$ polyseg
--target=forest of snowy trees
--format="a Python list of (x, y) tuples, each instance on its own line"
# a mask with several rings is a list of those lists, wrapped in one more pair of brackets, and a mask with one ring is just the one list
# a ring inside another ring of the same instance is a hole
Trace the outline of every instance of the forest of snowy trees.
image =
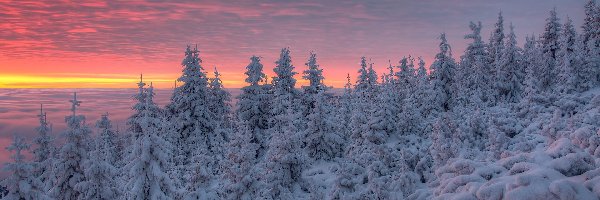
[[(456, 58), (444, 34), (439, 35), (439, 50), (429, 68), (420, 57), (406, 56), (379, 75), (365, 57), (361, 58), (356, 81), (348, 80), (342, 95), (335, 95), (324, 82), (323, 71), (314, 52), (310, 53), (303, 69), (293, 66), (289, 48), (282, 49), (273, 72), (277, 75), (268, 81), (260, 57), (252, 56), (245, 72), (247, 85), (239, 96), (233, 98), (223, 87), (220, 75), (215, 69), (214, 76), (207, 75), (197, 48), (186, 47), (182, 74), (167, 106), (161, 107), (154, 102), (153, 86), (140, 79), (125, 133), (116, 133), (107, 113), (92, 127), (77, 110), (82, 103), (75, 94), (71, 100), (71, 115), (64, 117), (67, 128), (58, 136), (51, 134), (45, 111), (39, 111), (38, 137), (28, 142), (18, 135), (7, 149), (13, 153), (11, 162), (5, 165), (10, 175), (1, 183), (8, 190), (5, 199), (273, 199), (600, 199), (600, 6), (590, 0), (585, 6), (585, 18), (580, 33), (569, 18), (558, 19), (556, 9), (550, 11), (542, 35), (527, 35), (525, 44), (519, 45), (513, 28), (499, 13), (488, 43), (482, 40), (481, 22), (470, 22), (464, 38), (470, 42), (462, 56)], [(297, 88), (295, 76), (309, 81), (305, 87)], [(31, 151), (33, 158), (25, 158), (25, 151)]]

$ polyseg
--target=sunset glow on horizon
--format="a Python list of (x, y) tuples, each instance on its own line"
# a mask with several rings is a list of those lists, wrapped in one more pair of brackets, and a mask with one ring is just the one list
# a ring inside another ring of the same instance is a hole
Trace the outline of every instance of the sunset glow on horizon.
[[(213, 68), (217, 67), (227, 88), (239, 88), (246, 85), (244, 71), (252, 55), (261, 56), (265, 72), (270, 78), (281, 48), (290, 47), (297, 80), (301, 78), (310, 51), (316, 51), (319, 65), (324, 68), (325, 84), (335, 87), (343, 87), (349, 72), (354, 83), (361, 55), (370, 58), (379, 74), (385, 73), (389, 63), (395, 65), (404, 56), (423, 57), (429, 67), (438, 49), (438, 37), (441, 32), (446, 32), (453, 51), (460, 56), (468, 41), (463, 38), (468, 31), (468, 21), (482, 21), (484, 28), (482, 34), (486, 39), (497, 18), (498, 12), (502, 11), (506, 24), (513, 23), (521, 46), (526, 35), (542, 33), (544, 21), (552, 7), (557, 6), (561, 18), (568, 16), (580, 25), (583, 18), (583, 0), (577, 2), (553, 0), (483, 2), (471, 0), (447, 1), (359, 1), (355, 2), (315, 1), (246, 1), (242, 2), (216, 1), (190, 2), (94, 1), (83, 3), (67, 1), (9, 1), (0, 2), (0, 63), (0, 88), (134, 88), (140, 73), (159, 88), (172, 88), (181, 71), (181, 62), (186, 45), (197, 45), (208, 77), (213, 77)], [(298, 86), (306, 82), (299, 80)], [(537, 9), (530, 9), (538, 3)]]

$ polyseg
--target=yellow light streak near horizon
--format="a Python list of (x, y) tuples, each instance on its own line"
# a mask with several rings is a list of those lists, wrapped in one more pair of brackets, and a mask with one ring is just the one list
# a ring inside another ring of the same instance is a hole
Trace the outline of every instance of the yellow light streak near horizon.
[[(95, 74), (79, 74), (76, 76), (67, 76), (61, 75), (55, 76), (33, 75), (4, 75), (0, 74), (0, 88), (8, 89), (17, 88), (21, 89), (34, 88), (136, 88), (139, 81), (139, 75), (129, 75), (115, 74), (114, 77), (107, 77), (111, 74), (102, 74), (102, 77), (89, 77)], [(144, 80), (148, 85), (151, 81), (156, 88), (173, 88), (174, 82), (178, 77), (172, 75), (157, 76), (153, 75), (144, 75)], [(222, 80), (225, 87), (228, 88), (240, 88), (246, 85), (245, 81), (231, 80)]]
[[(135, 83), (139, 82), (139, 76), (132, 75), (131, 78), (122, 78), (100, 77), (82, 77), (50, 76), (28, 75), (0, 75), (0, 88), (131, 88), (136, 87)], [(146, 77), (144, 81), (149, 83), (152, 82), (158, 87), (172, 87), (175, 78), (167, 77)]]

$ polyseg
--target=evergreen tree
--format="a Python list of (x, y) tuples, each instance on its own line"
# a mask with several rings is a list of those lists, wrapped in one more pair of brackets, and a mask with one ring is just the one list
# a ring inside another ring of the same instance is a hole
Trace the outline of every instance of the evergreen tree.
[(435, 166), (443, 166), (450, 158), (454, 158), (457, 156), (458, 152), (457, 144), (453, 143), (452, 138), (456, 129), (455, 125), (449, 117), (450, 117), (448, 113), (445, 113), (443, 116), (438, 118), (433, 126), (433, 129), (430, 137), (432, 141), (429, 151), (433, 158)]
[(524, 46), (523, 66), (525, 66), (525, 71), (526, 71), (525, 75), (524, 84), (524, 92), (523, 96), (527, 101), (531, 101), (532, 98), (536, 96), (540, 89), (540, 85), (539, 75), (538, 71), (540, 70), (541, 61), (540, 56), (541, 58), (541, 52), (538, 47), (537, 49), (535, 37), (534, 36), (530, 37), (526, 37), (526, 42)]
[(115, 166), (117, 162), (120, 158), (120, 152), (117, 151), (118, 136), (112, 127), (112, 122), (108, 117), (108, 113), (101, 115), (101, 119), (96, 122), (96, 126), (99, 130), (98, 138), (99, 142), (97, 143), (96, 150), (98, 154), (97, 158), (102, 160), (113, 166)]
[(291, 64), (291, 60), (289, 48), (283, 48), (281, 51), (280, 57), (278, 61), (276, 61), (277, 66), (273, 69), (276, 75), (273, 79), (273, 90), (274, 94), (272, 103), (271, 108), (271, 113), (273, 117), (273, 123), (274, 127), (272, 127), (274, 132), (281, 131), (283, 127), (279, 116), (285, 114), (287, 109), (292, 109), (285, 106), (295, 106), (287, 102), (288, 101), (297, 102), (297, 92), (295, 88), (296, 79), (293, 76), (298, 73), (293, 71), (295, 67)]
[(369, 85), (372, 89), (376, 89), (376, 87), (378, 83), (378, 77), (376, 72), (373, 67), (374, 62), (373, 64), (372, 61), (369, 65), (367, 76), (367, 81)]
[(582, 69), (577, 71), (579, 82), (579, 90), (586, 90), (591, 88), (600, 82), (600, 5), (596, 4), (595, 0), (589, 0), (585, 6), (585, 14), (584, 23), (582, 27), (581, 42), (584, 57), (583, 62)]
[(366, 63), (366, 59), (363, 55), (363, 57), (361, 57), (361, 67), (358, 72), (358, 78), (355, 85), (355, 93), (359, 95), (361, 97), (367, 97), (372, 90), (373, 85), (371, 85), (370, 77), (369, 73), (370, 71), (368, 68), (367, 61)]
[(63, 137), (65, 137), (65, 143), (60, 150), (58, 157), (54, 165), (53, 171), (55, 176), (55, 182), (53, 187), (50, 192), (53, 197), (59, 199), (76, 199), (82, 194), (76, 189), (76, 185), (81, 182), (86, 181), (84, 173), (83, 163), (87, 158), (87, 140), (91, 130), (84, 124), (85, 116), (76, 114), (77, 107), (80, 106), (81, 101), (77, 100), (76, 92), (74, 94), (74, 98), (70, 101), (72, 114), (64, 118), (67, 124), (67, 130), (63, 133)]
[[(276, 116), (281, 124), (282, 128), (278, 131), (273, 132), (266, 155), (264, 165), (265, 172), (263, 182), (264, 185), (260, 193), (260, 199), (293, 199), (292, 193), (301, 180), (302, 165), (306, 162), (306, 156), (302, 150), (302, 138), (300, 133), (294, 124), (299, 118), (298, 114), (293, 110), (291, 105), (284, 105), (287, 109), (281, 114)], [(284, 102), (284, 104), (292, 104), (291, 100)]]
[[(409, 89), (413, 88), (414, 82), (414, 80), (413, 79), (415, 75), (415, 71), (414, 67), (409, 66), (409, 60), (412, 64), (413, 60), (408, 58), (404, 57), (405, 58), (401, 59), (398, 72), (396, 72), (396, 83), (399, 88), (400, 86), (400, 91), (397, 91), (401, 94), (399, 95), (404, 95), (408, 94), (413, 91)], [(400, 96), (399, 99), (404, 99), (404, 96)]]
[(498, 63), (496, 74), (496, 84), (497, 92), (501, 101), (514, 103), (519, 101), (523, 92), (523, 80), (525, 77), (525, 72), (522, 61), (522, 50), (517, 45), (516, 37), (514, 33), (514, 28), (511, 23), (510, 32), (507, 39), (507, 42), (501, 53), (500, 59)]
[(430, 77), (433, 88), (433, 93), (432, 95), (436, 98), (433, 102), (436, 106), (439, 111), (445, 111), (450, 110), (453, 104), (452, 101), (452, 95), (455, 90), (453, 88), (456, 66), (454, 59), (452, 58), (450, 45), (448, 44), (444, 33), (442, 33), (440, 37), (441, 42), (439, 43), (440, 52), (435, 56), (435, 60), (430, 68), (431, 70)]
[[(403, 70), (401, 67), (401, 72), (405, 70), (407, 72), (400, 73), (395, 83), (381, 84), (382, 89), (376, 95), (373, 103), (375, 104), (373, 108), (374, 110), (372, 117), (380, 119), (375, 126), (384, 132), (385, 137), (398, 134), (398, 124), (399, 120), (398, 115), (402, 110), (402, 106), (401, 102), (406, 96), (412, 92), (414, 73), (409, 68), (408, 64)], [(395, 86), (401, 86), (401, 91), (396, 90)]]
[[(160, 128), (163, 122), (161, 120), (153, 110), (156, 106), (152, 100), (154, 95), (147, 95), (144, 102), (141, 117), (137, 123), (140, 125), (142, 131), (138, 138), (136, 137), (133, 144), (133, 151), (129, 159), (130, 161), (125, 167), (128, 173), (129, 179), (126, 185), (127, 190), (126, 199), (173, 199), (178, 192), (169, 176), (167, 175), (166, 171), (170, 166), (167, 160), (172, 156), (170, 144), (159, 135)], [(146, 94), (154, 94), (151, 90)]]
[(323, 70), (317, 63), (316, 56), (315, 52), (311, 52), (310, 55), (308, 62), (305, 64), (308, 68), (307, 70), (303, 71), (303, 77), (304, 79), (309, 81), (309, 85), (303, 87), (306, 94), (317, 94), (322, 91), (326, 91), (328, 88), (323, 82), (324, 78), (322, 74)]
[(326, 160), (330, 160), (341, 155), (343, 142), (342, 136), (337, 131), (335, 121), (332, 115), (333, 111), (329, 109), (326, 103), (326, 99), (322, 91), (315, 95), (315, 104), (309, 115), (307, 117), (307, 128), (304, 132), (306, 148), (305, 148), (309, 157), (317, 160), (321, 159)]
[(117, 169), (110, 163), (104, 159), (105, 155), (102, 148), (104, 148), (103, 143), (105, 142), (103, 136), (101, 135), (95, 139), (95, 149), (92, 149), (89, 153), (90, 159), (86, 159), (82, 164), (84, 171), (85, 180), (75, 185), (76, 189), (80, 192), (79, 199), (116, 199), (120, 195), (116, 187), (115, 177), (117, 177)]
[(215, 66), (214, 77), (210, 81), (209, 88), (210, 86), (210, 98), (212, 98), (208, 101), (212, 104), (211, 109), (214, 114), (222, 127), (227, 128), (231, 126), (231, 121), (230, 117), (231, 111), (231, 107), (229, 103), (231, 99), (231, 94), (224, 89), (222, 82), (220, 78), (221, 74), (218, 72)]
[(504, 28), (504, 20), (502, 14), (502, 12), (498, 12), (498, 19), (495, 25), (493, 32), (491, 33), (490, 40), (488, 47), (489, 56), (493, 65), (493, 66), (497, 66), (496, 62), (500, 60), (500, 58), (502, 55), (503, 49), (505, 46), (504, 41), (505, 37)]
[[(350, 77), (350, 74), (347, 74), (347, 81), (345, 85), (344, 86), (344, 92), (341, 97), (339, 97), (338, 119), (340, 120), (340, 124), (350, 124), (352, 115), (354, 108), (353, 109), (354, 103), (353, 88)], [(341, 131), (342, 133), (343, 138), (347, 138), (351, 135), (351, 131), (349, 126), (339, 126), (340, 133)]]
[(461, 58), (461, 71), (457, 73), (465, 73), (468, 75), (462, 76), (467, 78), (467, 84), (463, 84), (461, 90), (467, 90), (467, 94), (470, 98), (469, 103), (472, 105), (478, 105), (485, 102), (490, 103), (494, 103), (495, 95), (491, 87), (493, 74), (489, 64), (489, 58), (485, 50), (485, 45), (482, 40), (480, 33), (482, 27), (481, 22), (475, 23), (471, 22), (469, 27), (473, 32), (465, 36), (465, 39), (473, 39), (473, 42), (469, 44), (465, 53)]
[(38, 137), (34, 138), (34, 143), (36, 144), (37, 148), (33, 150), (34, 157), (34, 161), (36, 164), (36, 168), (33, 174), (38, 177), (44, 183), (43, 188), (46, 190), (52, 187), (52, 164), (54, 160), (55, 147), (53, 145), (54, 138), (50, 135), (51, 129), (49, 126), (46, 113), (43, 110), (43, 105), (40, 105), (40, 114), (38, 115), (39, 121), (39, 125), (36, 129), (38, 133)]
[(127, 127), (129, 137), (138, 137), (141, 132), (141, 128), (139, 124), (136, 123), (140, 121), (139, 119), (141, 118), (141, 114), (144, 108), (145, 98), (144, 87), (147, 84), (143, 82), (143, 76), (144, 75), (140, 74), (140, 82), (137, 83), (138, 89), (139, 92), (134, 95), (133, 94), (133, 99), (136, 100), (136, 104), (131, 108), (135, 111), (134, 112), (127, 120), (128, 129)]
[(315, 52), (311, 52), (308, 62), (305, 65), (309, 68), (303, 72), (303, 79), (308, 80), (309, 84), (308, 86), (303, 86), (304, 90), (304, 97), (302, 102), (305, 108), (303, 115), (306, 117), (312, 113), (316, 106), (317, 96), (321, 93), (323, 93), (329, 89), (323, 82), (324, 78), (322, 74), (323, 69), (321, 69), (317, 63), (316, 56)]
[(44, 192), (43, 183), (34, 174), (34, 166), (24, 160), (25, 156), (21, 152), (29, 149), (30, 145), (25, 143), (23, 138), (15, 135), (12, 144), (6, 148), (6, 150), (15, 152), (11, 157), (14, 161), (5, 164), (4, 170), (10, 172), (10, 175), (0, 182), (4, 186), (8, 189), (8, 194), (1, 199), (14, 200), (29, 200), (50, 199)]
[(422, 58), (419, 57), (418, 69), (415, 75), (414, 88), (403, 101), (402, 107), (402, 111), (399, 115), (398, 119), (399, 129), (400, 132), (406, 134), (422, 134), (423, 130), (422, 123), (424, 118), (430, 114), (433, 108), (429, 102), (431, 102), (431, 92), (432, 90), (425, 67), (425, 63)]
[[(177, 80), (184, 83), (176, 88), (170, 102), (167, 106), (169, 113), (168, 119), (171, 125), (172, 142), (175, 147), (175, 169), (183, 182), (183, 186), (190, 191), (195, 190), (201, 182), (206, 182), (211, 180), (212, 175), (216, 172), (218, 160), (220, 160), (222, 155), (222, 148), (225, 139), (222, 134), (216, 133), (217, 122), (215, 114), (210, 108), (211, 104), (210, 99), (210, 92), (208, 80), (203, 68), (201, 65), (202, 61), (199, 57), (199, 51), (188, 46), (185, 53), (185, 57), (182, 62), (183, 70), (182, 76)], [(202, 176), (207, 179), (200, 180), (197, 176)], [(199, 171), (205, 172), (201, 174), (197, 173)]]
[(577, 68), (582, 65), (580, 53), (580, 50), (577, 39), (577, 34), (570, 18), (567, 18), (567, 22), (565, 23), (560, 36), (559, 41), (560, 49), (557, 54), (557, 68), (558, 74), (557, 79), (557, 91), (563, 93), (570, 93), (574, 91), (579, 85), (578, 75), (579, 75), (578, 71), (581, 71)]
[(431, 95), (433, 89), (428, 76), (424, 61), (420, 56), (419, 58), (418, 69), (416, 75), (416, 84), (417, 88), (416, 88), (414, 93), (412, 93), (413, 100), (417, 101), (419, 103), (415, 106), (421, 110), (420, 112), (423, 116), (423, 117), (427, 116), (431, 113), (433, 109), (433, 105), (431, 105), (432, 99), (433, 99)]
[(270, 117), (268, 88), (260, 84), (266, 82), (266, 76), (263, 72), (263, 66), (260, 62), (260, 58), (256, 56), (250, 57), (251, 63), (246, 67), (247, 71), (244, 73), (248, 76), (245, 80), (249, 85), (242, 88), (242, 93), (236, 98), (238, 99), (236, 112), (239, 120), (240, 120), (247, 125), (253, 135), (253, 142), (259, 145), (258, 155), (263, 155), (269, 145), (267, 140), (269, 136), (266, 131), (269, 127), (268, 121)]
[(557, 74), (556, 70), (557, 60), (557, 54), (560, 48), (559, 40), (559, 36), (561, 32), (562, 28), (558, 17), (556, 12), (556, 8), (550, 11), (550, 17), (546, 19), (546, 23), (545, 30), (541, 38), (541, 43), (543, 62), (539, 71), (540, 75), (540, 90), (545, 91), (549, 91), (554, 85), (556, 78)]
[(224, 180), (222, 189), (223, 189), (221, 196), (227, 199), (248, 199), (255, 198), (257, 189), (256, 178), (256, 174), (253, 169), (257, 161), (257, 156), (260, 145), (256, 143), (253, 132), (245, 122), (237, 124), (238, 130), (232, 136), (231, 140), (227, 145), (225, 156), (226, 159), (222, 161), (222, 167), (225, 169), (222, 171)]
[(291, 62), (290, 52), (289, 48), (283, 48), (281, 51), (280, 57), (278, 61), (276, 61), (277, 66), (273, 69), (277, 76), (273, 77), (273, 84), (276, 95), (282, 95), (295, 94), (295, 88), (296, 80), (293, 76), (298, 73), (293, 71), (294, 67)]

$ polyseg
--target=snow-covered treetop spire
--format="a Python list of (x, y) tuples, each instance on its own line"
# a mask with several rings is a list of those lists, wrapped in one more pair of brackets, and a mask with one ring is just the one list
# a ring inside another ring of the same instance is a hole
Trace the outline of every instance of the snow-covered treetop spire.
[(211, 79), (210, 86), (214, 89), (221, 89), (222, 87), (222, 80), (220, 78), (221, 74), (218, 71), (216, 65), (214, 68), (214, 78)]
[(451, 48), (447, 41), (445, 33), (441, 33), (440, 38), (441, 41), (439, 45), (440, 50), (440, 54), (437, 55), (444, 55), (450, 57), (451, 57)]
[(96, 123), (96, 127), (100, 128), (101, 129), (108, 129), (112, 128), (112, 125), (108, 117), (109, 117), (109, 113), (107, 111), (106, 113), (101, 115), (101, 119)]
[(181, 86), (184, 89), (190, 89), (193, 85), (194, 87), (199, 85), (206, 86), (207, 82), (206, 74), (204, 73), (204, 69), (201, 65), (202, 61), (199, 56), (199, 52), (196, 46), (193, 50), (188, 44), (185, 53), (185, 58), (182, 60), (183, 72), (180, 78), (177, 80), (185, 83)]
[(140, 74), (140, 82), (137, 83), (139, 90), (140, 94), (144, 93), (143, 92), (143, 87), (146, 85), (143, 81), (143, 74)]
[(76, 109), (78, 105), (79, 107), (81, 102), (82, 104), (82, 101), (78, 101), (77, 98), (76, 92), (74, 92), (74, 95), (72, 100), (70, 100), (68, 101), (72, 103), (71, 110), (73, 114), (71, 115), (75, 116), (76, 114)]
[(273, 69), (277, 76), (272, 79), (276, 91), (282, 93), (292, 93), (295, 87), (296, 81), (293, 77), (297, 73), (293, 71), (294, 67), (291, 62), (290, 52), (289, 48), (283, 48), (281, 51), (280, 57), (278, 61), (276, 61), (277, 66)]
[(559, 36), (562, 29), (562, 26), (558, 17), (556, 7), (554, 7), (550, 12), (550, 16), (546, 20), (545, 30), (542, 36), (542, 47), (543, 53), (549, 53), (552, 59), (556, 59), (556, 54), (559, 48)]
[(323, 69), (321, 69), (317, 63), (316, 53), (315, 53), (311, 51), (310, 56), (307, 63), (304, 64), (309, 68), (307, 70), (303, 71), (303, 78), (309, 81), (309, 86), (305, 86), (304, 88), (307, 93), (315, 94), (321, 91), (323, 91), (327, 89), (327, 88), (323, 83), (324, 78), (322, 74)]
[(366, 59), (363, 55), (363, 57), (361, 57), (361, 61), (360, 63), (361, 67), (358, 72), (359, 73), (358, 78), (356, 85), (357, 89), (364, 89), (367, 87), (368, 83), (368, 72)]
[(47, 115), (43, 110), (43, 104), (40, 104), (40, 113), (41, 114), (37, 115), (39, 119), (40, 125), (45, 126), (47, 126)]
[(367, 79), (370, 86), (371, 87), (375, 86), (377, 83), (378, 77), (376, 72), (373, 67), (373, 63), (370, 58), (369, 68), (368, 69), (368, 74)]
[(481, 22), (476, 23), (472, 22), (471, 21), (469, 26), (470, 28), (473, 32), (470, 34), (465, 35), (465, 39), (472, 39), (474, 40), (474, 44), (477, 43), (483, 43), (481, 37), (481, 33), (480, 35), (481, 29), (482, 27)]
[(154, 83), (150, 82), (150, 85), (147, 89), (147, 91), (148, 95), (147, 93), (148, 98), (153, 98), (154, 96), (153, 88), (153, 84)]
[(260, 62), (260, 57), (256, 56), (253, 56), (250, 58), (251, 62), (246, 68), (247, 70), (245, 73), (248, 77), (244, 80), (251, 85), (259, 85), (260, 82), (265, 81), (266, 83), (266, 79), (267, 77), (263, 72), (263, 66)]
[(500, 56), (502, 49), (504, 46), (504, 40), (505, 36), (504, 31), (504, 21), (501, 10), (498, 14), (498, 20), (495, 25), (495, 27), (491, 35), (490, 40), (489, 47), (489, 51), (491, 59), (498, 60)]
[(389, 64), (388, 68), (389, 72), (388, 80), (386, 80), (390, 83), (393, 83), (394, 81), (394, 67), (391, 63), (391, 60), (388, 60), (388, 64)]
[(347, 77), (347, 82), (344, 87), (345, 88), (345, 92), (348, 93), (350, 93), (352, 89), (352, 85), (350, 75), (348, 72)]
[(427, 72), (425, 68), (425, 63), (422, 57), (418, 57), (419, 62), (418, 65), (419, 66), (418, 69), (417, 73), (418, 77), (427, 77)]

